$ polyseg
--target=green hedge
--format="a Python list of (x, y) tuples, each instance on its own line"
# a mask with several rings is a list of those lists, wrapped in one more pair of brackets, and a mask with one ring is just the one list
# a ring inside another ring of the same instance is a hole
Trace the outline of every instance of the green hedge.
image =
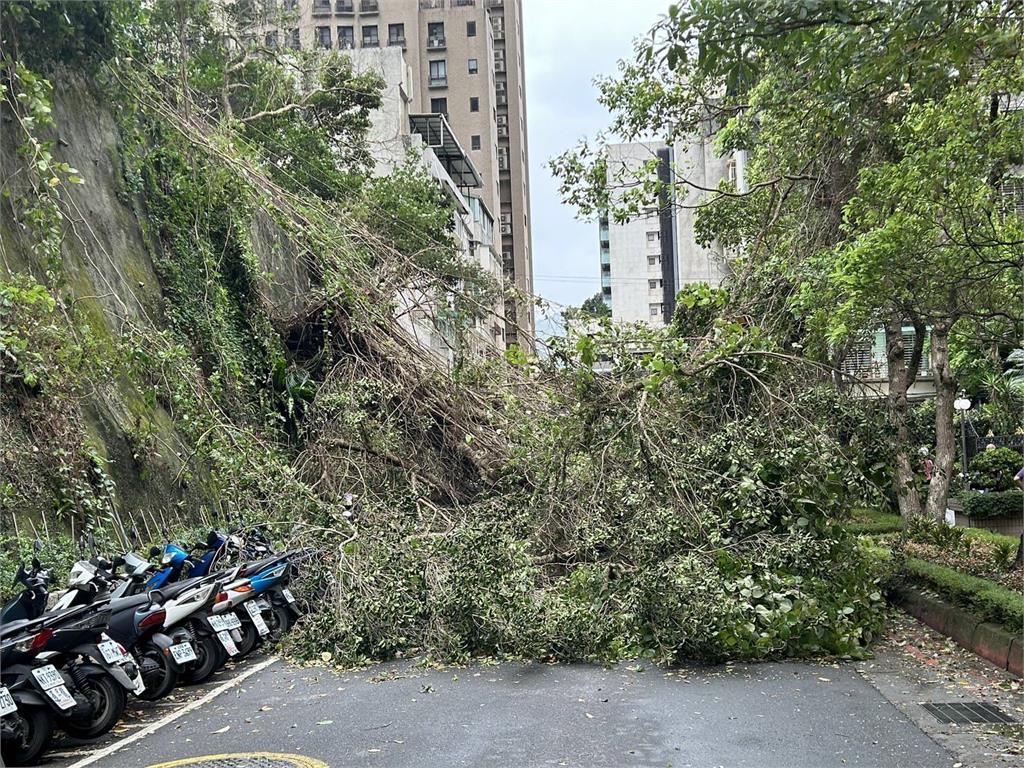
[(903, 529), (903, 521), (900, 515), (886, 513), (861, 511), (854, 515), (850, 520), (840, 523), (841, 528), (854, 535), (876, 535), (897, 532)]
[(966, 494), (963, 498), (964, 512), (973, 518), (984, 519), (1004, 515), (1024, 515), (1024, 492), (1018, 491), (1004, 491), (1002, 492), (978, 493)]
[(1024, 624), (1024, 596), (986, 579), (968, 575), (952, 569), (914, 558), (907, 558), (904, 565), (905, 571), (911, 579), (929, 587), (955, 603), (967, 609), (983, 620), (1001, 624), (1017, 633)]

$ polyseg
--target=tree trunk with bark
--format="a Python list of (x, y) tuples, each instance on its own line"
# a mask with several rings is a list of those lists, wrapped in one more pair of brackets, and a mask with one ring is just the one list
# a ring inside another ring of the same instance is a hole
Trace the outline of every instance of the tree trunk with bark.
[(921, 500), (914, 471), (914, 449), (910, 442), (909, 409), (908, 392), (915, 380), (923, 346), (923, 326), (915, 336), (915, 343), (908, 362), (903, 331), (903, 317), (893, 314), (885, 326), (888, 375), (888, 399), (896, 433), (894, 480), (900, 514), (904, 519), (920, 515), (922, 510)]
[(956, 395), (956, 381), (951, 368), (949, 357), (949, 324), (937, 324), (932, 328), (931, 341), (932, 367), (936, 390), (936, 412), (935, 416), (936, 438), (934, 471), (927, 498), (925, 515), (942, 522), (945, 516), (950, 485), (953, 475), (956, 453), (956, 444), (954, 424), (954, 402)]

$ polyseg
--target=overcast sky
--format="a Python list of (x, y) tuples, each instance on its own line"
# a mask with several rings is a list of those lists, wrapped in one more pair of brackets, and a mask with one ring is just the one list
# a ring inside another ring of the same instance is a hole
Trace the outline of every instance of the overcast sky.
[[(646, 33), (659, 17), (666, 13), (671, 0), (523, 0), (523, 13), (529, 150), (530, 154), (533, 261), (535, 292), (556, 303), (577, 306), (600, 289), (597, 223), (576, 221), (573, 208), (561, 204), (556, 184), (547, 167), (547, 162), (585, 136), (591, 137), (609, 124), (609, 116), (596, 100), (595, 76), (615, 74), (618, 59), (631, 57), (633, 38)], [(538, 330), (542, 335), (556, 331), (538, 311)]]

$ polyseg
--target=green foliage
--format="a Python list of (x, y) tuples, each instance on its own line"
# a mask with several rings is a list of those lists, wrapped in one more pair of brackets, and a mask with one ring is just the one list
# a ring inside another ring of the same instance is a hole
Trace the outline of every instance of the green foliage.
[(881, 534), (894, 533), (901, 531), (904, 525), (904, 520), (900, 515), (870, 510), (863, 510), (851, 516), (849, 520), (841, 522), (842, 528), (852, 535), (861, 535), (876, 536)]
[(1004, 447), (998, 447), (993, 449), (982, 451), (970, 460), (971, 484), (979, 490), (992, 491), (1006, 491), (1014, 488), (1014, 477), (1024, 466), (1024, 457), (1020, 452)]
[(580, 311), (584, 316), (596, 318), (604, 318), (611, 317), (612, 313), (611, 307), (606, 303), (601, 292), (598, 292), (584, 301), (580, 307)]
[(104, 2), (78, 2), (74, 0), (11, 0), (0, 5), (0, 49), (7, 51), (10, 57), (24, 61), (31, 68), (53, 67), (57, 63), (75, 66), (94, 64), (112, 54), (118, 37), (127, 22), (138, 10), (137, 5), (127, 0), (108, 0)]
[(973, 518), (984, 519), (999, 516), (1019, 517), (1024, 514), (1024, 493), (1017, 490), (1010, 491), (979, 493), (969, 493), (963, 495), (964, 512)]
[(905, 574), (911, 579), (936, 591), (941, 595), (964, 607), (983, 620), (999, 623), (1016, 632), (1024, 623), (1024, 595), (1002, 587), (988, 580), (965, 574), (949, 568), (913, 558), (907, 558), (904, 565)]

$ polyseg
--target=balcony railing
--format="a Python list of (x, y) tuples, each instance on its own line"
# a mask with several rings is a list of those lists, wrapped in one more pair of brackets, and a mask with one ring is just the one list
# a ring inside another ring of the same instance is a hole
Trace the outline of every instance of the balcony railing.
[(440, 37), (435, 37), (428, 39), (427, 46), (428, 50), (442, 50), (446, 48), (446, 38), (442, 36)]
[(367, 14), (375, 14), (379, 12), (379, 4), (378, 0), (361, 0), (360, 5), (360, 13)]
[(379, 38), (374, 38), (372, 39), (363, 39), (362, 44), (362, 48), (367, 48), (380, 47)]
[(335, 12), (338, 14), (349, 15), (354, 14), (355, 10), (353, 0), (338, 0), (335, 4)]
[(406, 38), (403, 36), (399, 37), (395, 37), (389, 38), (388, 42), (389, 46), (397, 46), (406, 47)]
[(313, 4), (312, 13), (315, 16), (331, 15), (332, 11), (331, 0), (314, 0)]
[(421, 10), (442, 9), (445, 7), (445, 0), (420, 0), (419, 6)]
[(451, 0), (451, 7), (471, 7), (476, 5), (476, 0)]
[(433, 77), (429, 79), (429, 87), (433, 88), (438, 87), (447, 87), (448, 83), (448, 80), (446, 76), (442, 77)]

